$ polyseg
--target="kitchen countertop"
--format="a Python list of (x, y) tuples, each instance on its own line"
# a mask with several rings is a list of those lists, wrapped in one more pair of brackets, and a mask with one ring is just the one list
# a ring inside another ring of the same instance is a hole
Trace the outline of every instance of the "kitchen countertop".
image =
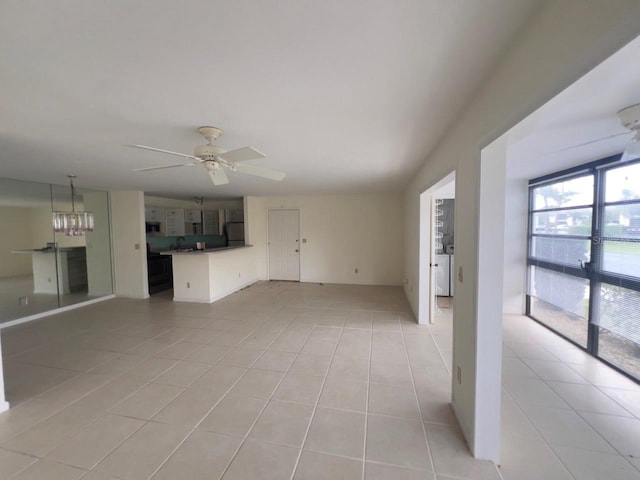
[(242, 246), (236, 246), (220, 247), (212, 248), (201, 250), (172, 250), (168, 251), (160, 252), (159, 251), (160, 255), (190, 255), (211, 254), (220, 253), (231, 250), (235, 250), (249, 248), (253, 245), (244, 245)]
[(28, 254), (37, 253), (48, 253), (61, 252), (72, 251), (76, 249), (85, 249), (85, 246), (77, 246), (75, 247), (60, 247), (56, 249), (54, 248), (27, 249), (23, 249), (13, 250), (12, 253), (24, 253)]

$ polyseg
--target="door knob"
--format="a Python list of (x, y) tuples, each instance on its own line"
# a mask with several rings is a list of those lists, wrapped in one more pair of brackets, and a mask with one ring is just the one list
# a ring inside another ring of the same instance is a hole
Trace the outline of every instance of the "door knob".
[(294, 251), (297, 253), (300, 251), (297, 249)]

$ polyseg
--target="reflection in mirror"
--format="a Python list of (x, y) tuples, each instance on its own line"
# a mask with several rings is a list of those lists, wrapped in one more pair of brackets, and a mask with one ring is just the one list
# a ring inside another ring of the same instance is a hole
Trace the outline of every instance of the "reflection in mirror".
[(113, 293), (112, 282), (108, 204), (108, 194), (104, 192), (77, 189), (76, 210), (89, 210), (88, 203), (96, 216), (96, 229), (85, 236), (69, 237), (62, 233), (54, 233), (52, 225), (52, 210), (71, 210), (70, 186), (44, 184), (7, 179), (0, 179), (0, 221), (10, 227), (2, 229), (0, 236), (0, 322), (7, 322)]

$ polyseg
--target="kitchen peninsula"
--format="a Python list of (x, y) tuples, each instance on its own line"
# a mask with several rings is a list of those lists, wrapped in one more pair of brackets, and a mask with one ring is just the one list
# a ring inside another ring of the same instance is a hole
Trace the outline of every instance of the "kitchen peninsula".
[(172, 259), (174, 301), (183, 302), (211, 303), (224, 297), (254, 282), (257, 277), (256, 262), (251, 244), (240, 246), (222, 247), (200, 250), (173, 250), (161, 252), (162, 255), (171, 255)]

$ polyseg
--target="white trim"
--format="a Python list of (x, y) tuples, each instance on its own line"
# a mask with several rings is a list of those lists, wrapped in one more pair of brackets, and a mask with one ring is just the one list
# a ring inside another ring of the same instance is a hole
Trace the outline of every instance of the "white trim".
[(47, 311), (21, 318), (6, 322), (0, 324), (0, 330), (25, 323), (35, 320), (54, 315), (86, 306), (108, 300), (116, 298), (116, 294), (112, 294), (66, 306)]
[(10, 405), (9, 402), (5, 401), (4, 400), (1, 404), (0, 402), (0, 413), (7, 411), (10, 409)]

